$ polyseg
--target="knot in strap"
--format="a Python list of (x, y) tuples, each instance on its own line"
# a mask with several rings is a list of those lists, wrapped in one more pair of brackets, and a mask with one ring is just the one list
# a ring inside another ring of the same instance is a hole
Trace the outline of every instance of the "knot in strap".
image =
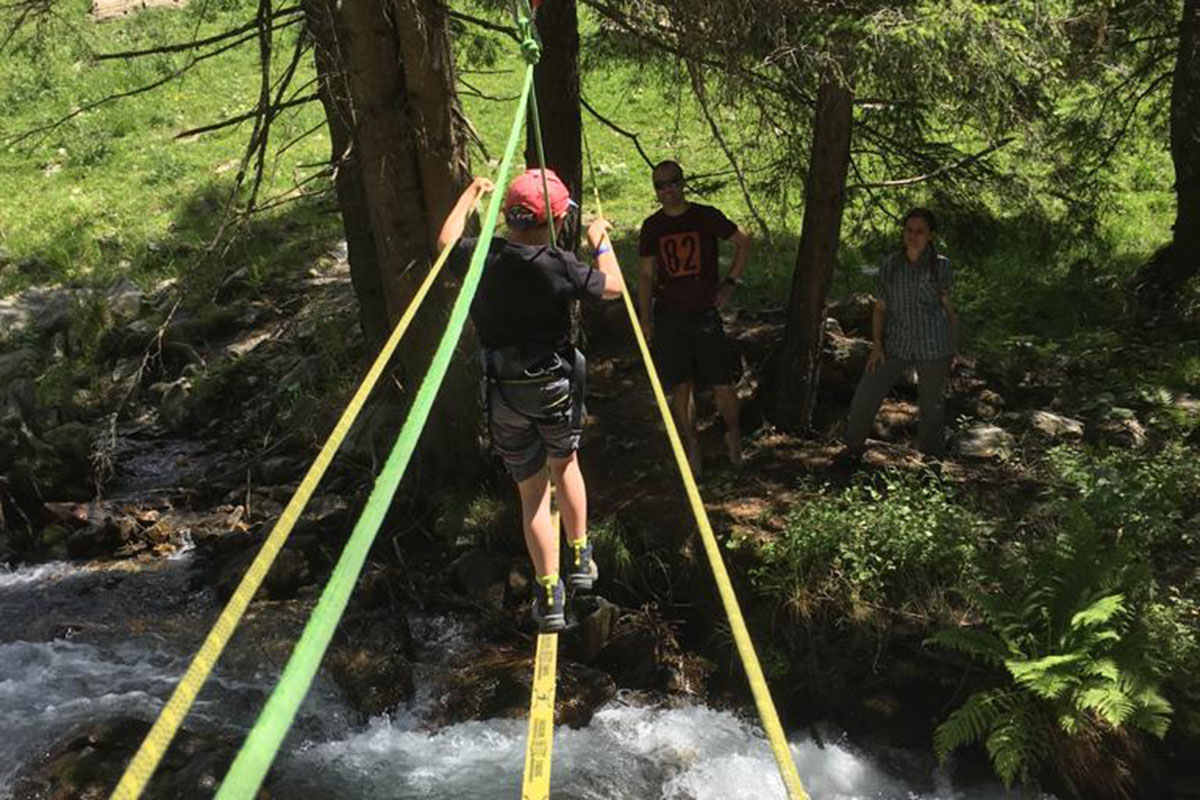
[(530, 31), (526, 31), (526, 34), (523, 39), (520, 46), (522, 55), (527, 64), (535, 65), (540, 61), (541, 51), (541, 45), (534, 37)]

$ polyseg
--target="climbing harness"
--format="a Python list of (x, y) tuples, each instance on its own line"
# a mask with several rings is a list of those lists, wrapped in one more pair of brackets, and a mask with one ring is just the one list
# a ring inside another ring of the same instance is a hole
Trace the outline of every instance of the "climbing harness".
[(576, 348), (571, 347), (569, 352), (553, 351), (547, 355), (531, 359), (516, 348), (480, 349), (481, 377), (480, 396), (489, 437), (491, 437), (493, 390), (513, 411), (535, 422), (540, 416), (530, 414), (521, 403), (512, 401), (509, 393), (512, 388), (532, 384), (544, 384), (566, 378), (571, 390), (562, 400), (571, 402), (571, 426), (578, 429), (582, 424), (586, 383), (586, 357)]

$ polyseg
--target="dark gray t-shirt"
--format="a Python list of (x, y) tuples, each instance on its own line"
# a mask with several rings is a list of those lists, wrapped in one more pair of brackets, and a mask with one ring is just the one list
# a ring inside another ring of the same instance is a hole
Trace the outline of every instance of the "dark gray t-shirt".
[(886, 303), (884, 345), (887, 356), (920, 360), (947, 358), (954, 354), (949, 318), (940, 297), (950, 290), (952, 278), (950, 262), (945, 256), (938, 255), (936, 262), (931, 268), (932, 251), (926, 250), (917, 264), (909, 264), (903, 253), (894, 253), (882, 259), (876, 281), (876, 296)]
[[(488, 349), (515, 347), (529, 351), (561, 352), (568, 345), (570, 326), (569, 301), (602, 298), (606, 279), (599, 269), (582, 264), (573, 253), (545, 245), (531, 246), (514, 243), (497, 236), (492, 240), (478, 289), (471, 306), (471, 315), (482, 346)], [(460, 275), (465, 275), (477, 238), (462, 238), (456, 248), (451, 267)]]

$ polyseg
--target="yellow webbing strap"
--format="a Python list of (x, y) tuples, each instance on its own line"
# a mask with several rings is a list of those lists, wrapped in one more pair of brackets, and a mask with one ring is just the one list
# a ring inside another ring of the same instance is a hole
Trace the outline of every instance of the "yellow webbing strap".
[[(556, 681), (556, 664), (558, 636), (552, 633), (538, 635), (531, 695), (530, 710), (522, 788), (521, 800), (549, 800), (554, 721)], [(554, 491), (551, 485), (551, 526), (555, 533), (555, 543), (557, 547), (559, 530), (559, 516), (554, 504)]]
[(551, 633), (538, 635), (533, 680), (521, 800), (549, 800), (554, 721), (556, 678), (556, 663), (558, 635)]
[(766, 734), (790, 800), (807, 800), (808, 796), (803, 787), (746, 626), (714, 533), (704, 507), (677, 430), (628, 291), (624, 289), (622, 295), (672, 447), (700, 533), (741, 660)]
[[(788, 795), (789, 800), (809, 800), (798, 773), (729, 577), (717, 542), (692, 473), (629, 293), (623, 282), (622, 296), (673, 451), (719, 592), (731, 629), (762, 723)], [(594, 168), (584, 132), (584, 143), (599, 215), (603, 216)]]
[(242, 617), (348, 432), (454, 247), (454, 242), (446, 248), (435, 262), (340, 418), (252, 563), (128, 766), (111, 796), (115, 800), (134, 800), (141, 795)]

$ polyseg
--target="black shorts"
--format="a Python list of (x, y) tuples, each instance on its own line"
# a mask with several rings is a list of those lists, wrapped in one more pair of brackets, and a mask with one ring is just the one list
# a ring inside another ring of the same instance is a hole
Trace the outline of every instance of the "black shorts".
[(725, 335), (720, 317), (716, 309), (690, 313), (684, 313), (655, 309), (653, 336), (653, 357), (664, 388), (670, 389), (681, 383), (692, 381), (705, 386), (731, 385), (737, 382), (741, 374), (741, 362), (735, 346)]

